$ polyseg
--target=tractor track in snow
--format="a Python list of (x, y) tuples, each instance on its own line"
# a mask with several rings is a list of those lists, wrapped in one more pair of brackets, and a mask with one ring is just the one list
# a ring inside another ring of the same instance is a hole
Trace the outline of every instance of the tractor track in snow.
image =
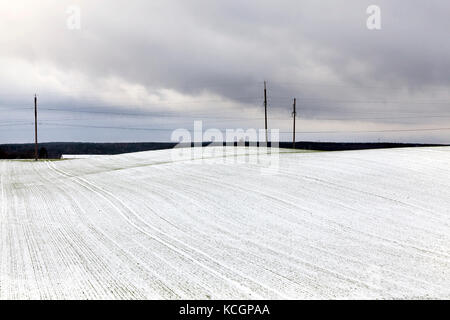
[[(108, 191), (83, 178), (77, 177), (66, 172), (55, 168), (51, 162), (46, 163), (54, 170), (74, 179), (79, 183), (107, 200), (121, 215), (125, 220), (137, 230), (161, 243), (179, 254), (191, 260), (196, 264), (236, 287), (239, 290), (249, 293), (250, 298), (252, 295), (252, 290), (242, 285), (236, 280), (234, 280), (230, 277), (228, 278), (220, 273), (221, 272), (206, 265), (208, 259), (221, 268), (227, 269), (233, 273), (246, 280), (251, 281), (257, 286), (259, 285), (268, 291), (272, 291), (282, 298), (286, 298), (284, 295), (271, 288), (266, 287), (252, 279), (248, 275), (244, 275), (240, 272), (229, 267), (198, 249), (183, 243), (174, 237), (167, 234), (157, 228), (146, 223), (131, 209), (119, 198)], [(160, 234), (161, 235), (155, 235), (151, 234), (129, 218), (124, 213), (114, 202), (115, 201), (119, 202), (124, 208), (138, 219), (141, 223)], [(184, 246), (193, 251), (206, 258), (206, 263), (197, 258), (193, 258), (192, 254), (170, 243), (161, 237), (164, 236), (175, 242), (179, 245)], [(263, 296), (256, 295), (256, 298), (260, 298)]]
[[(0, 251), (0, 299), (168, 299), (363, 298), (450, 298), (450, 199), (449, 180), (450, 148), (431, 148), (314, 153), (280, 153), (280, 168), (272, 175), (261, 174), (261, 164), (242, 161), (250, 148), (216, 148), (213, 153), (194, 160), (184, 159), (172, 161), (170, 151), (158, 151), (57, 162), (0, 161)], [(240, 161), (220, 163), (227, 157)]]

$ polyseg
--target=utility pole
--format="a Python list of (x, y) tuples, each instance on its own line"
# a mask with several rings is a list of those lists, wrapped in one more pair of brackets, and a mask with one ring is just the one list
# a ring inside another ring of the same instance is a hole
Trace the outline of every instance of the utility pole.
[(296, 102), (296, 98), (294, 98), (293, 105), (293, 110), (292, 114), (293, 118), (293, 149), (297, 148), (296, 147), (296, 137), (295, 139), (296, 131)]
[(34, 99), (34, 103), (35, 109), (34, 107), (35, 117), (35, 161), (38, 161), (38, 145), (37, 128), (37, 98), (36, 93)]
[(265, 116), (265, 132), (266, 144), (268, 147), (268, 127), (267, 122), (268, 124), (267, 117), (267, 94), (266, 81), (264, 81), (264, 98)]

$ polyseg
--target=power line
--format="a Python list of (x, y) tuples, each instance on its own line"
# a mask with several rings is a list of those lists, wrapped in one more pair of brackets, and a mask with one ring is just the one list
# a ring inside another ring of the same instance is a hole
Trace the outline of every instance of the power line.
[[(296, 134), (325, 134), (348, 133), (372, 133), (395, 132), (415, 132), (438, 131), (446, 131), (450, 130), (450, 127), (442, 127), (440, 128), (424, 128), (402, 129), (369, 130), (346, 130), (324, 131), (295, 131)], [(71, 127), (82, 128), (105, 129), (124, 130), (147, 131), (165, 131), (169, 132), (174, 131), (174, 129), (166, 128), (150, 128), (134, 127), (112, 126), (85, 125), (67, 124), (43, 123), (37, 122), (41, 125), (48, 126)], [(30, 122), (31, 123), (16, 124), (12, 125), (0, 125), (0, 127), (23, 126), (31, 126), (35, 124)], [(290, 131), (279, 131), (279, 133), (286, 134), (293, 133)], [(230, 128), (222, 128), (217, 130), (225, 131)], [(185, 130), (192, 131), (194, 130), (187, 129)]]
[[(446, 128), (428, 128), (406, 129), (397, 129), (375, 130), (353, 130), (331, 131), (310, 131), (296, 132), (299, 133), (305, 134), (314, 133), (372, 133), (393, 132), (407, 132), (434, 131), (443, 131), (450, 130), (450, 127)], [(291, 133), (288, 131), (280, 131), (280, 133)]]
[[(196, 115), (160, 115), (162, 114), (154, 115), (117, 113), (112, 115), (124, 116), (124, 115), (140, 117), (147, 116), (154, 118), (172, 118), (184, 120), (190, 119), (198, 117), (200, 121), (206, 119), (214, 122), (235, 122), (258, 121), (266, 119), (262, 117), (228, 117)], [(418, 115), (416, 116), (400, 116), (378, 117), (341, 117), (337, 118), (323, 117), (310, 117), (304, 116), (304, 119), (310, 121), (343, 121), (366, 120), (388, 120), (411, 119), (438, 118), (449, 118), (450, 115)], [(99, 118), (64, 118), (60, 119), (41, 119), (39, 123), (43, 122), (62, 121), (83, 121), (96, 120)], [(11, 124), (11, 125), (24, 122), (19, 120), (15, 121), (0, 123), (0, 125), (6, 125)], [(282, 121), (292, 121), (285, 118), (274, 117), (273, 120)]]
[(84, 125), (64, 124), (57, 124), (51, 123), (53, 124), (43, 124), (43, 125), (48, 126), (52, 126), (73, 127), (89, 128), (102, 129), (111, 129), (128, 130), (149, 131), (173, 131), (176, 129), (164, 128), (150, 128), (134, 127), (114, 126), (108, 126), (88, 125)]
[[(450, 126), (446, 128), (426, 128), (404, 129), (397, 129), (375, 130), (353, 130), (331, 131), (299, 131), (295, 132), (300, 134), (305, 133), (360, 133), (383, 132), (398, 132), (421, 131), (439, 131), (450, 130)], [(134, 127), (112, 126), (103, 126), (83, 125), (61, 124), (47, 124), (45, 125), (56, 126), (83, 127), (88, 128), (98, 128), (117, 129), (134, 130), (157, 131), (174, 131), (174, 129), (166, 128), (148, 128)], [(278, 131), (281, 133), (291, 133), (291, 131)], [(230, 128), (221, 128), (222, 131), (229, 129)], [(187, 129), (189, 131), (193, 131), (188, 129)]]
[(7, 127), (22, 126), (34, 125), (34, 123), (32, 122), (28, 122), (30, 123), (22, 123), (6, 124), (0, 124), (0, 127)]

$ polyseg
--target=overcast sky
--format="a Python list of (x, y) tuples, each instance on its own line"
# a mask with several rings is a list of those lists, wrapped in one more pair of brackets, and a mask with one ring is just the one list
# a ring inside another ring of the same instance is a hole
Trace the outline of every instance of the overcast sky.
[[(450, 143), (450, 18), (450, 2), (442, 0), (371, 0), (215, 1), (99, 0), (91, 1), (39, 0), (0, 0), (0, 143), (33, 142), (33, 94), (38, 93), (40, 114), (39, 133), (41, 141), (169, 141), (173, 128), (193, 128), (193, 120), (203, 120), (203, 128), (260, 128), (264, 127), (263, 81), (267, 79), (269, 98), (269, 127), (289, 132), (292, 126), (292, 98), (297, 97), (299, 140), (332, 141), (397, 141)], [(377, 4), (381, 10), (381, 30), (368, 30), (366, 8)], [(73, 6), (80, 8), (81, 26), (73, 30), (76, 13)], [(288, 141), (291, 135), (287, 133), (281, 136)]]

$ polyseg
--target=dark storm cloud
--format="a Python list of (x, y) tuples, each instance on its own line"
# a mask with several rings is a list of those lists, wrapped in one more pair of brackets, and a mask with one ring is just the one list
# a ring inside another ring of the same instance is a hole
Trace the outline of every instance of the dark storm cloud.
[[(142, 86), (149, 95), (160, 95), (161, 90), (170, 90), (195, 100), (205, 93), (221, 99), (234, 101), (237, 109), (243, 112), (260, 106), (262, 81), (268, 79), (271, 107), (281, 114), (288, 114), (292, 96), (298, 97), (305, 116), (336, 118), (344, 116), (369, 118), (380, 127), (393, 122), (415, 126), (444, 125), (448, 118), (404, 118), (405, 114), (427, 111), (439, 116), (449, 111), (450, 61), (450, 42), (448, 38), (450, 4), (444, 1), (363, 1), (359, 0), (299, 1), (150, 1), (102, 0), (98, 1), (42, 1), (39, 6), (33, 1), (16, 1), (23, 6), (15, 5), (16, 14), (8, 18), (0, 32), (3, 61), (25, 61), (34, 65), (47, 65), (46, 75), (23, 81), (45, 81), (45, 89), (50, 91), (53, 103), (70, 105), (64, 94), (68, 88), (82, 88), (79, 95), (74, 97), (77, 106), (92, 108), (93, 103), (86, 100), (84, 94), (99, 100), (94, 105), (101, 105), (104, 98), (101, 91), (114, 90), (114, 84), (104, 85), (105, 79), (118, 79), (126, 84)], [(381, 7), (382, 30), (370, 31), (366, 28), (366, 8), (373, 3)], [(81, 6), (82, 29), (70, 31), (66, 27), (66, 7), (73, 4)], [(149, 110), (160, 111), (164, 108), (156, 102), (144, 100), (143, 105)], [(1, 85), (13, 92), (19, 91), (18, 85), (2, 80)], [(45, 76), (60, 72), (53, 84)], [(15, 6), (4, 4), (1, 9), (4, 13)], [(117, 103), (118, 108), (130, 106)], [(205, 104), (205, 111), (211, 104)]]

